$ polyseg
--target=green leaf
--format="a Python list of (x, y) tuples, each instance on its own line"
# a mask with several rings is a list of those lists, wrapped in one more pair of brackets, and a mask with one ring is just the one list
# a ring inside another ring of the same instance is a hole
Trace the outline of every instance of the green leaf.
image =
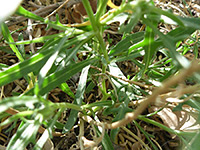
[(26, 75), (31, 72), (39, 70), (45, 63), (51, 54), (52, 52), (45, 51), (37, 54), (36, 54), (29, 59), (14, 65), (8, 68), (7, 70), (0, 72), (0, 86), (2, 86), (9, 83)]
[[(81, 106), (83, 98), (84, 98), (83, 96), (85, 91), (87, 78), (88, 74), (88, 71), (90, 67), (90, 65), (89, 65), (83, 69), (79, 80), (77, 92), (76, 92), (74, 104), (76, 104), (80, 106)], [(74, 125), (77, 119), (78, 111), (76, 110), (71, 110), (70, 115), (67, 122), (64, 127), (63, 129), (63, 133), (69, 132)]]
[(75, 97), (74, 93), (72, 92), (67, 83), (63, 83), (58, 87), (62, 88), (60, 89), (74, 99)]
[(57, 86), (58, 86), (69, 79), (75, 74), (79, 72), (86, 66), (87, 66), (93, 63), (99, 59), (92, 58), (94, 59), (92, 59), (86, 60), (78, 63), (72, 64), (57, 72), (56, 72), (45, 78), (40, 90), (39, 94), (42, 95), (46, 94), (47, 92), (51, 90)]
[(129, 20), (127, 25), (122, 24), (120, 27), (120, 28), (119, 32), (124, 33), (130, 33), (138, 22), (143, 14), (142, 15), (142, 11), (140, 7), (135, 7), (134, 13), (132, 13)]
[(37, 20), (43, 22), (44, 22), (44, 19), (41, 17), (35, 14), (34, 14), (31, 12), (25, 9), (21, 6), (17, 9), (16, 14), (21, 15), (30, 19)]
[(110, 51), (109, 55), (116, 55), (121, 53), (127, 50), (128, 50), (128, 49), (130, 46), (135, 44), (141, 41), (142, 39), (143, 41), (144, 36), (144, 32), (139, 32), (132, 34), (128, 36), (124, 39), (117, 43), (117, 45)]
[(86, 104), (82, 106), (82, 108), (86, 108), (85, 109), (94, 107), (98, 106), (103, 107), (112, 106), (113, 104), (113, 102), (111, 101), (97, 101), (99, 102), (94, 102), (90, 104)]
[(68, 37), (69, 36), (66, 36), (60, 40), (58, 44), (59, 45), (56, 45), (54, 49), (55, 49), (54, 53), (50, 56), (49, 57), (47, 61), (41, 69), (38, 76), (38, 83), (39, 87), (41, 86), (45, 77), (53, 65), (55, 61), (58, 56), (58, 55), (66, 41)]
[(21, 112), (16, 113), (18, 114), (13, 115), (0, 124), (0, 126), (3, 126), (8, 124), (23, 117), (31, 115), (35, 112), (33, 111), (25, 111)]
[(154, 6), (151, 8), (151, 10), (152, 12), (158, 14), (159, 15), (163, 15), (171, 19), (177, 23), (181, 26), (184, 27), (185, 26), (181, 19), (174, 15), (173, 13), (166, 11), (163, 10)]
[(39, 116), (38, 114), (33, 122), (31, 121), (26, 122), (20, 129), (19, 127), (15, 135), (13, 136), (12, 137), (7, 147), (8, 150), (24, 150), (28, 144), (35, 141), (35, 138), (38, 130), (41, 124), (43, 118), (42, 117), (40, 113)]
[(59, 110), (54, 117), (50, 122), (47, 128), (42, 135), (35, 145), (33, 149), (34, 150), (41, 150), (46, 142), (48, 138), (50, 138), (52, 135), (52, 130), (57, 121), (61, 114), (64, 110), (63, 108), (61, 109), (59, 109)]
[(185, 26), (193, 29), (198, 30), (200, 29), (200, 18), (196, 18), (182, 17), (179, 16), (178, 18), (183, 22)]
[(28, 96), (23, 96), (21, 97), (12, 97), (4, 98), (4, 99), (0, 101), (0, 113), (1, 113), (7, 110), (8, 108), (22, 105), (26, 105), (27, 107), (30, 106), (32, 107), (33, 104), (39, 102), (39, 101), (36, 97)]
[(146, 43), (148, 44), (144, 46), (145, 53), (144, 58), (145, 67), (143, 69), (143, 75), (145, 72), (148, 68), (152, 60), (152, 58), (156, 50), (153, 46), (152, 44), (154, 40), (154, 33), (153, 33), (151, 28), (147, 26), (146, 29), (144, 43)]
[[(14, 39), (12, 37), (6, 24), (4, 23), (2, 23), (1, 26), (1, 28), (3, 36), (6, 40), (8, 42), (14, 43)], [(9, 45), (20, 61), (23, 61), (24, 60), (21, 54), (17, 48), (14, 44), (9, 44)]]

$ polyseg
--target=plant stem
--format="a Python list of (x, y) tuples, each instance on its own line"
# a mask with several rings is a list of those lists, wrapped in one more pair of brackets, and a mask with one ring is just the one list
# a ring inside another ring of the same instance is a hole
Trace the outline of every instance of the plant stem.
[[(102, 33), (103, 33), (103, 29), (100, 24), (100, 15), (103, 13), (105, 6), (106, 8), (107, 0), (104, 0), (101, 2), (98, 3), (102, 5), (98, 8), (97, 16), (95, 19), (92, 9), (88, 0), (82, 0), (82, 2), (84, 6), (90, 20), (91, 24), (92, 27), (96, 37), (99, 42), (100, 46), (99, 53), (100, 55), (103, 54), (104, 58), (106, 62), (106, 63), (102, 61), (102, 73), (105, 73), (106, 71), (107, 65), (109, 61), (108, 53), (107, 52), (105, 42), (104, 44)], [(102, 86), (103, 92), (101, 93), (107, 93), (105, 80), (103, 80), (102, 82)], [(107, 96), (106, 94), (103, 94), (103, 96), (102, 100), (105, 100)]]
[(103, 54), (106, 61), (108, 64), (108, 53), (107, 53), (105, 44), (103, 40), (102, 33), (100, 31), (100, 24), (97, 23), (93, 13), (92, 9), (88, 0), (82, 0), (82, 2), (85, 8), (91, 23), (91, 25), (95, 34), (95, 35), (97, 38), (99, 42), (101, 49), (99, 51), (100, 54)]
[(141, 115), (140, 116), (139, 114), (138, 119), (154, 125), (168, 132), (179, 136), (184, 136), (182, 135), (186, 136), (190, 136), (194, 134), (194, 132), (185, 132), (177, 130), (174, 130), (162, 124), (160, 124), (160, 123), (145, 117)]
[(99, 0), (98, 2), (98, 6), (99, 6), (97, 10), (96, 17), (96, 22), (99, 23), (100, 23), (100, 17), (104, 14), (107, 4), (108, 0)]
[(53, 103), (52, 106), (57, 109), (60, 108), (65, 108), (72, 109), (80, 111), (82, 111), (82, 110), (81, 106), (79, 106), (74, 104), (68, 103), (63, 103), (65, 102), (61, 103)]

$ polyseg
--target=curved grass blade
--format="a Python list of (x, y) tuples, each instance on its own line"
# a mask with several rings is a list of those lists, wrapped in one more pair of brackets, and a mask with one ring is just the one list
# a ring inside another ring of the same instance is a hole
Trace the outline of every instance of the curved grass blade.
[[(89, 65), (83, 69), (79, 80), (77, 92), (76, 92), (74, 104), (76, 104), (80, 106), (82, 103), (83, 98), (84, 98), (83, 96), (85, 91), (87, 78), (88, 75), (88, 71), (90, 67), (90, 65)], [(69, 132), (74, 125), (77, 119), (78, 113), (78, 111), (76, 110), (71, 110), (68, 120), (64, 127), (62, 132), (64, 133)]]
[(20, 97), (12, 97), (4, 98), (4, 99), (0, 101), (0, 113), (4, 112), (5, 111), (9, 108), (11, 107), (24, 105), (29, 106), (34, 104), (35, 103), (39, 102), (39, 101), (36, 97), (30, 96), (24, 96)]
[(33, 149), (34, 150), (41, 150), (46, 142), (48, 138), (50, 138), (52, 133), (52, 129), (53, 127), (56, 123), (56, 122), (61, 114), (61, 113), (66, 109), (63, 108), (59, 109), (59, 110), (54, 117), (50, 122), (48, 127), (44, 132), (40, 138), (37, 142)]
[(43, 95), (51, 90), (57, 86), (58, 86), (69, 79), (75, 74), (79, 72), (86, 66), (87, 66), (95, 62), (95, 61), (99, 61), (97, 60), (99, 59), (93, 58), (91, 59), (90, 59), (77, 63), (72, 64), (61, 70), (57, 72), (52, 74), (44, 79), (43, 83), (39, 92), (40, 95)]
[(180, 26), (185, 27), (185, 26), (181, 19), (174, 15), (174, 14), (167, 11), (165, 11), (159, 8), (157, 8), (153, 6), (153, 7), (150, 8), (152, 12), (158, 14), (159, 15), (163, 15), (168, 17), (180, 25)]
[(110, 51), (109, 55), (114, 55), (114, 56), (123, 52), (127, 50), (128, 50), (129, 47), (139, 42), (144, 39), (144, 32), (138, 32), (133, 34), (132, 34), (128, 36), (124, 39), (117, 43), (117, 45)]
[[(6, 24), (4, 23), (2, 23), (1, 26), (1, 28), (3, 36), (6, 40), (8, 42), (14, 43), (14, 39), (12, 37)], [(20, 61), (24, 61), (24, 59), (21, 54), (17, 48), (14, 44), (9, 44), (9, 45)]]
[(35, 55), (29, 59), (14, 65), (8, 68), (7, 70), (0, 72), (0, 86), (2, 86), (9, 83), (26, 75), (31, 72), (33, 72), (39, 70), (45, 63), (51, 54), (53, 52), (48, 51), (44, 51), (44, 52), (39, 53)]
[(61, 39), (61, 40), (58, 44), (54, 49), (55, 49), (54, 53), (49, 57), (47, 61), (41, 69), (38, 76), (38, 83), (39, 87), (41, 86), (44, 79), (47, 74), (52, 67), (55, 61), (58, 56), (58, 55), (66, 41), (68, 37), (69, 36), (65, 36), (65, 37)]
[(34, 14), (31, 12), (25, 9), (21, 6), (17, 9), (16, 14), (21, 15), (30, 19), (36, 20), (44, 22), (44, 19), (41, 17), (35, 14)]
[(33, 122), (31, 121), (26, 122), (22, 127), (18, 129), (15, 135), (13, 136), (12, 137), (7, 147), (8, 150), (24, 150), (29, 143), (33, 143), (35, 140), (36, 135), (43, 119), (42, 115), (40, 114), (38, 114), (35, 118), (35, 120)]
[(24, 112), (20, 112), (14, 115), (13, 115), (4, 121), (5, 122), (0, 123), (0, 127), (8, 124), (23, 117), (32, 115), (34, 112), (35, 111), (22, 111)]

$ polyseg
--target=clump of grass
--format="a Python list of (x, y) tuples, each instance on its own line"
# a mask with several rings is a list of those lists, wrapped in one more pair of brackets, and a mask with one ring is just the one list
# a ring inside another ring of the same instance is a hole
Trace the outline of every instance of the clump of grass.
[[(8, 44), (19, 60), (20, 61), (16, 64), (4, 69), (5, 64), (1, 64), (0, 80), (1, 92), (5, 85), (23, 77), (28, 85), (23, 92), (14, 94), (19, 96), (4, 97), (0, 102), (0, 118), (9, 117), (0, 126), (2, 127), (20, 119), (20, 124), (16, 132), (12, 137), (7, 145), (7, 149), (17, 150), (24, 149), (31, 143), (33, 144), (33, 149), (41, 149), (49, 138), (66, 134), (76, 127), (78, 120), (79, 132), (78, 139), (80, 148), (84, 149), (88, 148), (95, 149), (101, 144), (103, 148), (109, 150), (114, 149), (112, 142), (117, 144), (118, 136), (122, 130), (130, 135), (135, 137), (140, 144), (147, 149), (159, 149), (159, 144), (156, 144), (154, 137), (149, 135), (139, 124), (138, 120), (158, 127), (165, 131), (176, 135), (181, 139), (188, 149), (198, 149), (198, 144), (199, 132), (186, 132), (172, 129), (158, 122), (154, 121), (151, 117), (157, 114), (160, 110), (151, 114), (148, 113), (144, 114), (146, 108), (155, 103), (165, 108), (171, 103), (166, 100), (171, 97), (179, 98), (181, 102), (175, 104), (174, 109), (182, 110), (181, 106), (184, 104), (194, 108), (196, 113), (199, 114), (199, 95), (197, 94), (199, 90), (199, 74), (197, 73), (200, 68), (199, 62), (194, 60), (191, 62), (183, 56), (190, 48), (180, 43), (185, 40), (198, 48), (199, 42), (195, 40), (196, 33), (200, 28), (200, 18), (181, 17), (155, 7), (153, 1), (149, 0), (139, 0), (127, 2), (123, 1), (119, 7), (112, 5), (110, 1), (106, 0), (98, 1), (98, 7), (95, 16), (88, 0), (81, 0), (84, 6), (88, 16), (88, 22), (69, 27), (59, 22), (59, 18), (55, 21), (43, 18), (28, 11), (21, 6), (17, 9), (16, 14), (32, 19), (38, 23), (48, 25), (48, 28), (52, 28), (60, 31), (59, 33), (51, 35), (38, 37), (31, 40), (24, 40), (14, 41), (12, 36), (6, 24), (1, 22), (1, 31), (3, 36), (3, 40)], [(118, 21), (118, 18), (125, 21), (120, 22), (119, 31), (122, 35), (122, 39), (112, 46), (106, 45), (110, 42), (105, 41), (103, 34), (105, 29), (113, 22)], [(117, 64), (117, 63), (127, 60), (133, 62), (137, 67), (136, 71), (133, 76), (124, 76)], [(49, 100), (49, 93), (56, 88), (68, 95), (69, 101), (59, 100), (59, 102), (53, 102)], [(165, 34), (160, 31), (158, 26), (161, 22), (165, 23), (164, 16), (171, 20), (175, 27), (169, 32)], [(34, 54), (30, 53), (28, 58), (26, 57), (27, 53), (23, 50), (24, 45), (28, 45), (34, 43), (43, 43), (42, 47)], [(137, 127), (146, 138), (146, 142), (144, 142), (134, 134), (131, 130), (133, 126)], [(69, 80), (75, 77), (79, 73), (77, 85), (74, 93), (70, 86)], [(132, 32), (138, 22), (142, 23), (145, 30), (134, 33)], [(188, 77), (197, 83), (191, 86), (186, 85), (182, 88), (181, 86)], [(90, 139), (85, 135), (86, 130), (84, 127), (86, 122), (94, 134), (90, 134)], [(65, 122), (60, 122), (60, 117), (67, 110), (71, 110)], [(106, 12), (106, 8), (107, 4), (116, 8)], [(197, 57), (197, 48), (194, 48), (195, 57)], [(157, 60), (158, 54), (163, 56)], [(36, 138), (38, 132), (42, 135)], [(93, 98), (88, 96), (94, 94)], [(191, 135), (195, 138), (190, 139)], [(87, 56), (83, 57), (86, 52)]]

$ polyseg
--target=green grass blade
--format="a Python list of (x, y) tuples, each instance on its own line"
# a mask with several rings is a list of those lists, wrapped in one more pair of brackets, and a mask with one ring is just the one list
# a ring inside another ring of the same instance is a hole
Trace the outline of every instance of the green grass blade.
[(52, 133), (52, 129), (56, 123), (56, 122), (60, 116), (61, 114), (64, 110), (63, 108), (61, 109), (59, 109), (59, 110), (54, 117), (50, 122), (48, 127), (44, 132), (40, 138), (37, 142), (33, 149), (34, 150), (41, 150), (46, 142), (48, 138), (50, 138)]
[(146, 44), (148, 45), (144, 46), (145, 53), (144, 58), (145, 67), (143, 69), (143, 75), (145, 72), (148, 68), (152, 60), (152, 57), (155, 52), (156, 49), (154, 49), (152, 44), (154, 40), (154, 34), (151, 28), (147, 26), (146, 29), (144, 43), (148, 43)]
[(14, 121), (19, 119), (23, 117), (32, 115), (34, 112), (35, 111), (22, 111), (24, 112), (20, 112), (14, 115), (13, 115), (4, 121), (5, 122), (0, 123), (0, 126), (3, 126), (13, 122)]
[(41, 87), (39, 94), (42, 95), (43, 95), (57, 86), (58, 86), (69, 79), (75, 74), (79, 72), (86, 66), (87, 66), (93, 63), (98, 60), (98, 59), (93, 58), (95, 59), (91, 59), (83, 61), (78, 63), (72, 64), (68, 66), (62, 70), (59, 71), (50, 75), (51, 76), (46, 77)]
[[(8, 42), (14, 43), (14, 39), (12, 37), (6, 24), (4, 23), (2, 23), (1, 26), (1, 28), (3, 36), (6, 40)], [(24, 60), (21, 54), (17, 48), (14, 44), (9, 44), (9, 45), (20, 61), (24, 61)]]
[(97, 101), (99, 102), (94, 102), (90, 104), (86, 104), (82, 106), (82, 108), (86, 109), (98, 106), (103, 107), (112, 106), (113, 105), (112, 101)]
[[(77, 105), (81, 106), (83, 98), (84, 98), (83, 96), (85, 91), (87, 78), (88, 75), (88, 71), (90, 67), (90, 65), (89, 65), (83, 69), (79, 80), (77, 91), (75, 97), (75, 99), (74, 104), (78, 104)], [(64, 133), (69, 132), (74, 125), (77, 119), (78, 111), (76, 110), (71, 110), (70, 115), (67, 122), (64, 127), (62, 132)]]
[(35, 103), (39, 102), (39, 101), (36, 97), (28, 96), (23, 96), (21, 97), (12, 97), (4, 98), (4, 99), (0, 101), (0, 113), (4, 112), (5, 111), (9, 108), (11, 107), (24, 105), (29, 106)]
[(165, 11), (159, 8), (152, 6), (154, 7), (150, 8), (152, 12), (158, 14), (158, 15), (162, 15), (166, 16), (171, 19), (177, 23), (181, 26), (184, 27), (185, 26), (181, 19), (174, 15), (174, 14), (167, 11)]
[(21, 15), (27, 18), (40, 21), (43, 22), (44, 22), (44, 19), (41, 17), (35, 14), (34, 14), (31, 12), (25, 9), (21, 6), (17, 9), (16, 14)]
[(129, 47), (143, 40), (144, 38), (144, 32), (138, 32), (133, 34), (132, 34), (128, 36), (124, 39), (117, 43), (116, 47), (115, 45), (114, 48), (110, 51), (109, 55), (114, 55), (114, 56), (128, 50)]
[(61, 88), (63, 92), (64, 92), (74, 99), (75, 97), (74, 93), (72, 92), (67, 83), (62, 83), (59, 87)]
[(19, 41), (14, 43), (13, 42), (8, 44), (12, 44), (19, 45), (24, 44), (39, 43), (43, 43), (47, 41), (47, 40), (61, 38), (69, 34), (69, 32), (62, 32), (62, 33), (50, 35), (37, 38), (30, 40), (23, 41)]
[(58, 55), (66, 41), (68, 37), (69, 36), (65, 36), (65, 37), (61, 39), (61, 41), (57, 44), (59, 45), (56, 45), (54, 49), (55, 49), (54, 53), (50, 56), (45, 64), (41, 69), (38, 76), (38, 83), (39, 87), (41, 86), (45, 77), (49, 71), (52, 67), (55, 61), (58, 56)]
[(43, 119), (41, 115), (37, 115), (35, 120), (30, 122), (26, 122), (22, 127), (18, 129), (15, 135), (13, 136), (12, 137), (7, 147), (8, 150), (24, 150), (29, 143), (33, 143), (35, 140), (36, 135), (39, 128), (41, 124), (42, 119)]
[(178, 17), (184, 24), (187, 28), (188, 27), (192, 28), (196, 30), (199, 30), (200, 28), (200, 18), (196, 18), (182, 17)]
[(45, 51), (40, 53), (39, 53), (35, 55), (29, 59), (14, 65), (7, 69), (7, 70), (0, 72), (0, 86), (2, 86), (9, 83), (26, 75), (31, 72), (33, 72), (39, 70), (45, 63), (51, 54), (52, 52)]

